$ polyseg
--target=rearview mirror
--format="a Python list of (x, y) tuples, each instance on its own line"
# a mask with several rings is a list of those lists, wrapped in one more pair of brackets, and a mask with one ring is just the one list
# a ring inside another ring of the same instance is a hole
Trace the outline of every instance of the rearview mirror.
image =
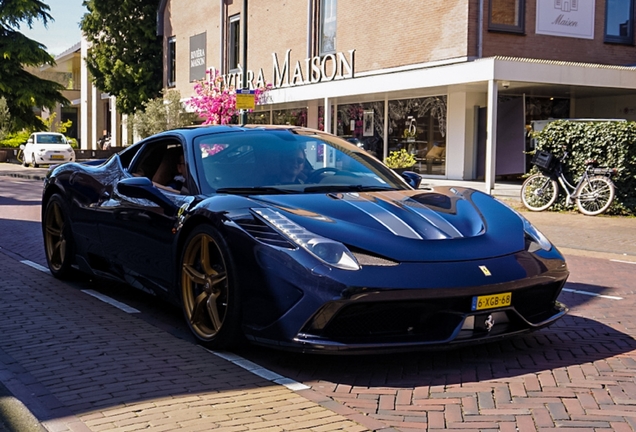
[(422, 179), (420, 175), (414, 172), (410, 171), (404, 171), (401, 175), (406, 181), (409, 185), (415, 189), (418, 189), (421, 183)]

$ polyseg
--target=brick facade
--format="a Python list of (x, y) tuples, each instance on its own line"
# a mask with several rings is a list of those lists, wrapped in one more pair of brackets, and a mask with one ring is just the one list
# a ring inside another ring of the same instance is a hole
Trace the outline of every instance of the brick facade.
[[(551, 60), (622, 65), (636, 62), (634, 46), (604, 43), (606, 0), (595, 1), (594, 40), (536, 34), (536, 1), (527, 0), (525, 4), (525, 34), (495, 32), (488, 29), (488, 0), (483, 1), (481, 40), (479, 33), (480, 0), (432, 0), (424, 2), (409, 0), (379, 0), (364, 3), (340, 0), (337, 7), (337, 51), (345, 52), (356, 49), (356, 72), (365, 72), (418, 64), (464, 58), (471, 59), (479, 56), (480, 40), (482, 57), (505, 56)], [(276, 53), (281, 60), (291, 48), (291, 64), (305, 60), (311, 51), (308, 41), (308, 1), (251, 1), (248, 5), (248, 69), (263, 70), (268, 81), (272, 80), (272, 54)], [(192, 0), (168, 0), (165, 5), (164, 46), (169, 36), (175, 36), (177, 41), (177, 88), (186, 94), (191, 88), (188, 71), (189, 37), (207, 31), (207, 65), (220, 68), (221, 30), (221, 5), (217, 2), (196, 2)], [(242, 1), (226, 2), (226, 19), (241, 13)]]

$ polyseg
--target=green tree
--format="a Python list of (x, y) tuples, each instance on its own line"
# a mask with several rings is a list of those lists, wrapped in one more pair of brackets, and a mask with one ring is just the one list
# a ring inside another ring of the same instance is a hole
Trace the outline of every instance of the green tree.
[(4, 97), (0, 97), (0, 142), (5, 139), (9, 131), (10, 119), (10, 114), (6, 100)]
[(34, 21), (41, 20), (45, 25), (54, 18), (48, 13), (49, 7), (44, 3), (38, 0), (0, 0), (0, 73), (0, 96), (5, 98), (11, 117), (11, 130), (15, 131), (27, 127), (31, 127), (40, 130), (45, 127), (33, 112), (33, 107), (45, 107), (53, 109), (56, 103), (68, 104), (70, 102), (60, 93), (65, 89), (62, 85), (36, 76), (28, 72), (25, 67), (37, 67), (45, 65), (55, 65), (54, 58), (46, 52), (46, 47), (40, 43), (28, 38), (18, 31), (22, 23), (32, 27)]
[(167, 130), (191, 125), (196, 121), (198, 117), (196, 113), (190, 113), (186, 111), (181, 101), (181, 96), (179, 90), (169, 90), (164, 92), (162, 97), (152, 99), (144, 103), (144, 109), (139, 111), (132, 117), (133, 127), (142, 138)]
[(122, 113), (131, 114), (142, 108), (145, 101), (159, 96), (162, 88), (162, 39), (156, 35), (156, 20), (159, 0), (84, 0), (83, 5), (87, 7), (89, 13), (85, 14), (81, 22), (81, 27), (91, 45), (86, 60), (88, 69), (93, 76), (95, 85), (101, 90), (109, 93), (117, 98), (117, 107)]

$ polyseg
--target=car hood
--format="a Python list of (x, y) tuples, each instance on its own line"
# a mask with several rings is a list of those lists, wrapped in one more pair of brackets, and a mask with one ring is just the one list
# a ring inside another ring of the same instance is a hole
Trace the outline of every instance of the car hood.
[(516, 212), (490, 196), (472, 189), (444, 187), (426, 190), (412, 190), (381, 192), (272, 195), (265, 195), (251, 198), (266, 206), (273, 207), (290, 219), (314, 233), (343, 243), (354, 250), (366, 251), (383, 257), (402, 262), (424, 261), (428, 262), (483, 259), (510, 254), (524, 249), (525, 241), (522, 221)]

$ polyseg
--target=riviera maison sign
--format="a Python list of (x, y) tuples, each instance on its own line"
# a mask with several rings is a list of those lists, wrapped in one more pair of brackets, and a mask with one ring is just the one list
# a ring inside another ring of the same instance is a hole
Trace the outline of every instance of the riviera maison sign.
[(594, 39), (594, 30), (595, 0), (537, 0), (536, 19), (536, 33), (548, 35), (590, 39)]
[(205, 78), (206, 66), (206, 32), (190, 37), (190, 82), (191, 82)]
[[(291, 49), (287, 50), (283, 59), (279, 59), (276, 53), (273, 53), (272, 82), (273, 88), (290, 87), (350, 78), (354, 78), (354, 56), (355, 50), (349, 50), (346, 54), (341, 52), (308, 58), (303, 61), (297, 61), (293, 66), (290, 60)], [(253, 70), (247, 70), (247, 79), (249, 88), (264, 87), (266, 83), (264, 70), (260, 68), (256, 77)], [(224, 83), (238, 88), (242, 87), (242, 71), (240, 67), (237, 73), (230, 73), (222, 76)]]

